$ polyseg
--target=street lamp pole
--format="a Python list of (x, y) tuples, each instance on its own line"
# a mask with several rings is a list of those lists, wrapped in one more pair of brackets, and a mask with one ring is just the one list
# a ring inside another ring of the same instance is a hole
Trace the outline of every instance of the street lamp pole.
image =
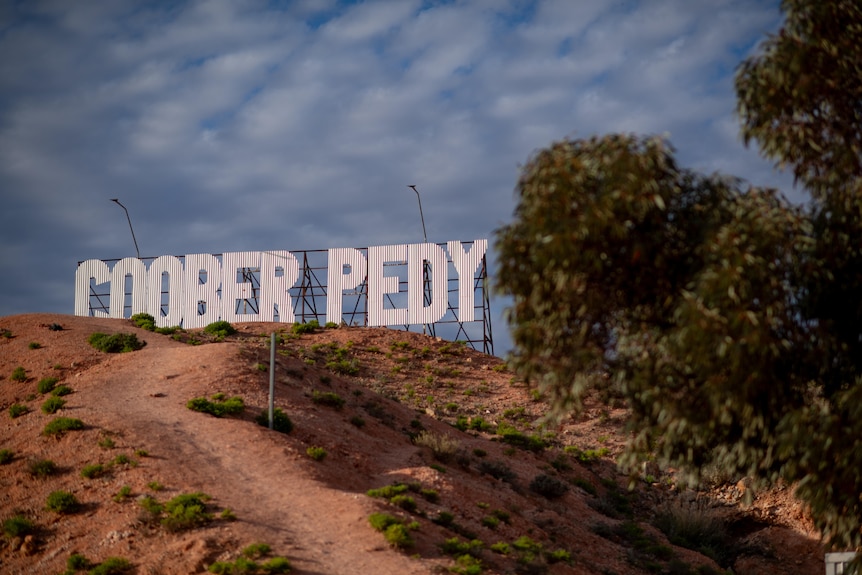
[[(431, 299), (428, 271), (428, 267), (426, 262), (423, 262), (423, 286), (424, 298), (426, 305), (430, 303)], [(428, 243), (426, 230), (420, 195), (417, 189), (416, 185), (407, 185), (416, 193), (419, 206), (420, 216), (423, 229), (423, 235), (425, 243)], [(423, 324), (423, 334), (427, 334), (428, 329), (428, 325)]]
[(425, 226), (424, 217), (422, 209), (421, 198), (419, 193), (415, 185), (408, 185), (409, 189), (410, 188), (416, 193), (419, 206), (420, 216), (423, 228), (423, 235), (426, 244), (427, 242), (427, 234)]
[(125, 211), (129, 225), (133, 240), (135, 246), (138, 259), (140, 259), (140, 254), (135, 236), (129, 214), (127, 209), (116, 197), (110, 200), (114, 202), (121, 207)]

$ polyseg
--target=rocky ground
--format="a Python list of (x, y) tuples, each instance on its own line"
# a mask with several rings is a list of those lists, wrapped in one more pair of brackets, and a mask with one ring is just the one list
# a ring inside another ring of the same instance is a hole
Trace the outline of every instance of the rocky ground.
[[(284, 324), (244, 324), (222, 341), (201, 332), (162, 335), (136, 327), (131, 321), (42, 314), (0, 317), (0, 447), (7, 455), (0, 468), (0, 517), (6, 533), (0, 540), (0, 573), (63, 573), (72, 555), (85, 556), (90, 570), (122, 557), (137, 574), (189, 574), (234, 564), (252, 544), (265, 543), (272, 551), (254, 559), (261, 572), (275, 572), (274, 556), (288, 559), (295, 574), (547, 573), (822, 574), (824, 548), (790, 487), (751, 495), (745, 478), (722, 478), (700, 493), (679, 488), (672, 470), (644, 469), (636, 480), (618, 470), (614, 460), (625, 441), (625, 405), (589, 402), (582, 414), (550, 429), (539, 424), (547, 406), (537, 394), (514, 379), (501, 360), (449, 342), (398, 330), (340, 327), (296, 336)], [(272, 431), (254, 421), (268, 405), (269, 333), (278, 332), (275, 402), (294, 423), (290, 434)], [(192, 526), (172, 524), (166, 511), (151, 510), (185, 494), (208, 495)], [(93, 332), (134, 334), (147, 345), (131, 353), (106, 354), (87, 344)], [(187, 408), (190, 399), (219, 397), (243, 399), (241, 413), (219, 418)], [(39, 383), (48, 377), (71, 389), (58, 412), (42, 412), (50, 393), (39, 393)], [(79, 506), (64, 513), (47, 510), (49, 495), (59, 490), (73, 494)], [(46, 426), (58, 416), (80, 420), (84, 428), (46, 436)], [(369, 516), (385, 512), (404, 526), (385, 535), (370, 525)], [(368, 491), (398, 484), (403, 492), (394, 498), (368, 495)], [(682, 531), (669, 537), (657, 525)], [(54, 473), (38, 473), (51, 461)]]

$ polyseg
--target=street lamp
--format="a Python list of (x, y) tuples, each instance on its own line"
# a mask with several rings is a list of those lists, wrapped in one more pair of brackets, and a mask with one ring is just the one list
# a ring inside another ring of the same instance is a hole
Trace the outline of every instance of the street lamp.
[(130, 218), (127, 208), (116, 198), (112, 198), (111, 201), (122, 207), (126, 214), (133, 240), (135, 246), (138, 259), (140, 259), (140, 254)]
[[(426, 305), (431, 302), (430, 283), (427, 263), (423, 261), (423, 297)], [(415, 185), (407, 185), (416, 193), (419, 206), (420, 216), (423, 229), (423, 234), (425, 243), (428, 243), (426, 230), (420, 195)], [(433, 336), (435, 331), (427, 325), (423, 323), (423, 334), (427, 334), (429, 327)]]
[(419, 205), (420, 216), (423, 228), (423, 233), (426, 244), (427, 242), (427, 235), (425, 226), (424, 217), (422, 210), (421, 198), (417, 189), (415, 185), (408, 185), (408, 187), (412, 189), (416, 194)]

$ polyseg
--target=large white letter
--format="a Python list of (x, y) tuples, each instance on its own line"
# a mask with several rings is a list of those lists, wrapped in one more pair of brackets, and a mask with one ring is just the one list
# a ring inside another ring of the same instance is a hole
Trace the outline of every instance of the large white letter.
[[(295, 317), (290, 294), (288, 290), (292, 288), (299, 276), (299, 265), (294, 255), (286, 251), (261, 252), (260, 277), (259, 321), (272, 322), (274, 318), (276, 306), (280, 322), (291, 323), (295, 322)], [(276, 274), (281, 270), (281, 275)]]
[[(183, 289), (184, 280), (182, 263), (174, 256), (165, 255), (158, 258), (150, 264), (148, 275), (147, 309), (149, 314), (154, 317), (156, 326), (161, 327), (179, 326), (182, 321), (184, 308)], [(168, 312), (163, 318), (161, 312), (161, 303), (163, 274), (167, 274)]]
[[(366, 279), (367, 271), (367, 262), (365, 256), (358, 250), (351, 248), (328, 250), (327, 309), (327, 322), (340, 324), (342, 320), (343, 293), (346, 289), (351, 290), (356, 288)], [(349, 272), (345, 274), (344, 268), (349, 266)]]
[[(447, 289), (448, 266), (445, 251), (439, 246), (433, 243), (411, 244), (408, 248), (408, 324), (430, 324), (438, 321), (445, 315), (448, 296)], [(427, 272), (430, 276), (432, 289), (430, 305), (426, 306), (424, 302), (424, 286), (426, 262), (427, 260)]]
[(113, 266), (111, 278), (110, 303), (110, 318), (123, 318), (125, 303), (125, 285), (127, 276), (131, 276), (131, 315), (146, 312), (147, 271), (143, 262), (136, 258), (127, 257), (121, 260)]
[(242, 268), (248, 268), (256, 270), (260, 268), (260, 252), (233, 252), (223, 254), (222, 269), (222, 294), (221, 319), (230, 323), (246, 321), (259, 321), (258, 314), (237, 313), (237, 301), (254, 299), (253, 287), (252, 283), (244, 281), (237, 281), (237, 271)]
[[(95, 280), (97, 285), (111, 281), (111, 275), (107, 264), (100, 260), (92, 259), (83, 262), (79, 265), (76, 271), (75, 282), (75, 315), (80, 316), (88, 316), (90, 311), (89, 299), (91, 284), (91, 280)], [(108, 313), (100, 310), (93, 310), (94, 317), (108, 317)]]
[(384, 276), (384, 263), (396, 261), (402, 262), (406, 259), (407, 251), (407, 245), (368, 247), (368, 280), (367, 290), (368, 326), (374, 327), (403, 324), (407, 324), (407, 309), (397, 308), (385, 309), (383, 300), (386, 294), (398, 292), (399, 278), (395, 276)]
[(464, 251), (460, 241), (449, 241), (446, 245), (459, 278), (459, 301), (458, 306), (460, 322), (475, 321), (475, 291), (474, 284), (475, 274), (486, 252), (487, 246), (487, 239), (475, 240), (469, 252)]
[(220, 306), (218, 292), (221, 280), (221, 266), (217, 258), (210, 254), (191, 254), (185, 256), (185, 278), (183, 316), (183, 328), (188, 329), (200, 328), (219, 320)]

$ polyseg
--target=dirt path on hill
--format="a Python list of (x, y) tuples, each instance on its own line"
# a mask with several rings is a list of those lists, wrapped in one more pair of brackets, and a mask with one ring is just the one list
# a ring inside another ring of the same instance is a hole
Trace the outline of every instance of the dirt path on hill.
[(158, 480), (169, 489), (175, 484), (212, 495), (219, 506), (231, 509), (239, 520), (230, 527), (242, 540), (240, 547), (259, 540), (269, 543), (277, 553), (288, 556), (298, 573), (317, 574), (352, 573), (381, 573), (423, 574), (429, 572), (404, 555), (380, 552), (385, 544), (380, 535), (367, 528), (367, 517), (373, 510), (362, 496), (330, 489), (310, 477), (298, 462), (301, 455), (285, 445), (281, 435), (237, 419), (220, 419), (189, 411), (185, 405), (189, 398), (225, 390), (220, 384), (236, 380), (239, 361), (237, 344), (206, 345), (193, 349), (164, 338), (150, 338), (150, 345), (138, 352), (112, 357), (88, 372), (89, 384), (80, 391), (78, 417), (95, 424), (113, 425), (120, 418), (159, 463)]

